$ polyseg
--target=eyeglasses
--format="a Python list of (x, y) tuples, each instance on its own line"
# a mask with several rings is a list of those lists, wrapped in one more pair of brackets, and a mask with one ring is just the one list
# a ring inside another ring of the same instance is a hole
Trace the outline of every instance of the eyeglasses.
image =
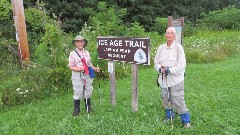
[(174, 34), (174, 32), (168, 32), (165, 34)]

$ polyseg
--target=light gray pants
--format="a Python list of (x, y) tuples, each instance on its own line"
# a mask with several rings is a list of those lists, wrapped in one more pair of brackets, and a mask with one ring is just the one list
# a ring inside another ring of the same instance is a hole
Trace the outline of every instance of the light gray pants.
[[(185, 103), (184, 96), (184, 81), (181, 82), (174, 86), (171, 86), (170, 89), (171, 94), (170, 99), (172, 107), (172, 108), (177, 109), (177, 110), (179, 114), (183, 114), (187, 112), (188, 110)], [(161, 95), (162, 93), (162, 98), (165, 109), (170, 109), (168, 99), (168, 92), (167, 88), (162, 88)]]
[(93, 80), (89, 75), (84, 75), (84, 79), (80, 78), (80, 77), (77, 79), (72, 79), (73, 91), (74, 95), (73, 96), (74, 100), (79, 100), (83, 98), (87, 99), (91, 97), (93, 88), (92, 86)]

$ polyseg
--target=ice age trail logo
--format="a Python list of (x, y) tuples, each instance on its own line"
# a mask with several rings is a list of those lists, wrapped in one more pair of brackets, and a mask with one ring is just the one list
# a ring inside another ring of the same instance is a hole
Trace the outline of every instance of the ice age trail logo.
[(146, 63), (147, 62), (147, 58), (145, 52), (140, 48), (135, 52), (134, 57), (134, 61), (138, 62), (136, 63), (139, 64)]

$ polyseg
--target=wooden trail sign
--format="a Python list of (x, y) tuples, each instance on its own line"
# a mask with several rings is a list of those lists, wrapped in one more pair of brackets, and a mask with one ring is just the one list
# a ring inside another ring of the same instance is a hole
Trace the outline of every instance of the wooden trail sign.
[(182, 17), (178, 19), (172, 19), (172, 16), (168, 16), (168, 27), (174, 27), (176, 31), (176, 42), (182, 45), (183, 45), (183, 35), (184, 21), (184, 17)]
[(149, 65), (150, 65), (150, 38), (134, 38), (114, 37), (97, 37), (98, 53), (98, 58), (101, 59), (109, 60), (108, 67), (109, 74), (110, 80), (110, 92), (112, 105), (116, 105), (116, 81), (115, 76), (114, 61), (127, 62), (132, 64), (132, 111), (134, 112), (138, 111), (138, 64)]
[(113, 37), (99, 37), (97, 38), (98, 48), (98, 58), (107, 60), (116, 61), (127, 62), (133, 64), (133, 63), (137, 64), (150, 65), (150, 50), (149, 52), (150, 44), (150, 38), (131, 38)]

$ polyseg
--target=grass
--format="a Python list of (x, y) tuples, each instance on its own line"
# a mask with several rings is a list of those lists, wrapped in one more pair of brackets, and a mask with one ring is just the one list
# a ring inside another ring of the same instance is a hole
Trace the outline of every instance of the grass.
[[(38, 102), (14, 107), (5, 108), (0, 111), (0, 134), (12, 134), (16, 135), (39, 134), (87, 134), (145, 134), (208, 134), (228, 135), (240, 134), (238, 113), (240, 110), (239, 100), (240, 94), (240, 86), (239, 82), (240, 78), (240, 60), (240, 55), (238, 54), (222, 61), (209, 64), (187, 64), (185, 83), (185, 98), (187, 106), (191, 114), (192, 125), (192, 129), (184, 129), (181, 124), (179, 115), (174, 121), (174, 129), (171, 131), (171, 124), (163, 124), (164, 112), (161, 107), (160, 90), (156, 85), (156, 80), (157, 74), (152, 67), (139, 68), (138, 101), (138, 112), (133, 113), (131, 109), (131, 78), (117, 80), (117, 94), (116, 96), (117, 102), (116, 106), (112, 106), (110, 102), (110, 98), (109, 81), (99, 81), (95, 80), (95, 88), (92, 100), (93, 113), (90, 113), (89, 118), (87, 114), (84, 110), (83, 101), (81, 101), (81, 113), (79, 117), (72, 117), (73, 103), (71, 90), (68, 94), (56, 97), (48, 98)], [(102, 101), (100, 104), (100, 98), (97, 85), (100, 82), (101, 89)]]
[(223, 60), (228, 57), (235, 53), (239, 53), (240, 47), (239, 40), (240, 42), (240, 36), (238, 31), (230, 31), (225, 30), (217, 32), (209, 31), (201, 31), (197, 34), (192, 37), (185, 38), (184, 42), (184, 46), (186, 54), (187, 59), (188, 59), (187, 63), (210, 63)]

